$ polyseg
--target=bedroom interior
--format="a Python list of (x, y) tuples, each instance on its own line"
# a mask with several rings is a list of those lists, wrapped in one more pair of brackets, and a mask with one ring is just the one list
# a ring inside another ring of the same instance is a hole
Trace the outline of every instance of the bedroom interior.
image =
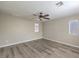
[(77, 1), (0, 1), (0, 58), (79, 58), (79, 2)]

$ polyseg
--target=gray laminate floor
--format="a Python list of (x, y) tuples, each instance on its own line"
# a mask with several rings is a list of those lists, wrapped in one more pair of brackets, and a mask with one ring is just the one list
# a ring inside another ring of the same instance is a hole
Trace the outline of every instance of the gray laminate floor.
[(25, 43), (16, 45), (3, 48), (0, 48), (0, 57), (3, 58), (78, 58), (79, 57), (79, 53), (76, 52), (70, 49), (63, 47), (60, 45), (54, 42), (48, 41), (50, 40), (41, 39), (39, 40), (32, 41)]

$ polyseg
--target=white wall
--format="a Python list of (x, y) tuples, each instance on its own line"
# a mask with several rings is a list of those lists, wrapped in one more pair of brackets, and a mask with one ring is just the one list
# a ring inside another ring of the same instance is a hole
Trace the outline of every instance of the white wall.
[(64, 43), (76, 46), (79, 46), (79, 36), (74, 36), (69, 34), (68, 31), (68, 21), (72, 20), (79, 19), (79, 16), (69, 17), (64, 18), (60, 19), (56, 19), (52, 21), (46, 22), (42, 24), (41, 22), (40, 25), (40, 32), (36, 33), (34, 31), (34, 22), (30, 20), (20, 18), (12, 16), (6, 15), (8, 16), (4, 15), (0, 15), (0, 47), (6, 46), (12, 44), (21, 42), (19, 43), (24, 42), (25, 42), (33, 40), (42, 38), (44, 36), (45, 39), (49, 39), (50, 40)]
[(60, 42), (66, 44), (74, 46), (79, 47), (79, 36), (74, 36), (69, 34), (68, 31), (69, 31), (68, 28), (69, 30), (68, 26), (68, 22), (71, 20), (73, 20), (78, 19), (79, 21), (79, 16), (74, 16), (72, 17), (68, 17), (60, 19), (55, 19), (55, 20), (44, 23), (44, 38), (47, 39), (54, 41)]
[[(40, 23), (40, 32), (36, 33), (34, 31), (34, 22), (30, 20), (18, 18), (18, 17), (9, 16), (7, 15), (8, 16), (4, 15), (0, 15), (0, 46), (5, 46), (16, 43), (24, 41), (22, 42), (24, 42), (33, 40), (42, 38), (42, 23)], [(7, 43), (7, 41), (8, 41), (8, 42)]]

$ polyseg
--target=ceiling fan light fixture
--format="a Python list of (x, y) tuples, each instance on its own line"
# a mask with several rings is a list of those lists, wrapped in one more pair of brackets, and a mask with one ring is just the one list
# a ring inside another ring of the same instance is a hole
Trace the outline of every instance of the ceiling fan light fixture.
[(62, 7), (63, 3), (64, 2), (60, 1), (55, 4), (60, 7), (61, 5)]

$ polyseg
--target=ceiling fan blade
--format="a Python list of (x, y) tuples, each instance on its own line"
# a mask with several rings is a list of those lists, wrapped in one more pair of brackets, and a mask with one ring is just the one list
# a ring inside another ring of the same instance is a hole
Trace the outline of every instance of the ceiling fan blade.
[(41, 11), (40, 14), (43, 14)]

